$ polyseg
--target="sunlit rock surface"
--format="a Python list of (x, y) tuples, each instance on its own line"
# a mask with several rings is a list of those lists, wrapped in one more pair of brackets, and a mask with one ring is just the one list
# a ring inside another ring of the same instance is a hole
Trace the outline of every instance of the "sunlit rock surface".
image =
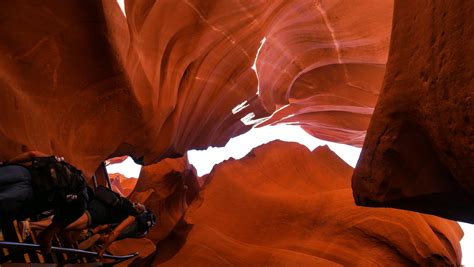
[(32, 149), (63, 156), (90, 176), (101, 161), (114, 156), (131, 155), (139, 162), (150, 164), (167, 157), (180, 157), (189, 149), (222, 146), (232, 137), (249, 130), (252, 125), (277, 112), (267, 123), (298, 122), (309, 132), (324, 139), (360, 145), (377, 97), (386, 62), (391, 24), (392, 1), (367, 0), (347, 1), (340, 0), (324, 1), (303, 0), (291, 1), (237, 1), (168, 0), (152, 1), (126, 1), (126, 18), (114, 0), (31, 1), (20, 0), (0, 2), (0, 69), (0, 114), (0, 160), (7, 159), (23, 151)]
[(275, 141), (255, 149), (243, 159), (226, 161), (215, 168), (199, 197), (189, 208), (184, 219), (188, 223), (185, 243), (176, 254), (168, 259), (161, 259), (159, 249), (155, 263), (163, 263), (167, 266), (253, 265), (296, 264), (303, 266), (330, 266), (334, 265), (355, 266), (383, 265), (388, 266), (440, 266), (459, 265), (461, 255), (459, 243), (463, 233), (457, 223), (436, 217), (392, 209), (358, 207), (353, 203), (350, 185), (352, 169), (326, 147), (320, 147), (311, 152), (299, 144)]
[[(292, 1), (248, 0), (207, 1), (195, 0), (126, 1), (126, 18), (113, 0), (68, 0), (34, 1), (0, 1), (0, 162), (24, 151), (37, 150), (62, 156), (91, 176), (101, 161), (114, 156), (131, 155), (136, 161), (147, 165), (130, 199), (144, 202), (155, 210), (160, 222), (148, 237), (160, 250), (154, 263), (190, 264), (191, 258), (203, 264), (273, 264), (308, 265), (392, 263), (396, 265), (433, 265), (460, 264), (459, 239), (462, 234), (456, 224), (432, 217), (395, 210), (356, 208), (351, 198), (350, 181), (351, 169), (324, 148), (311, 153), (295, 145), (286, 148), (280, 143), (258, 149), (241, 161), (227, 161), (206, 178), (200, 180), (182, 155), (190, 149), (224, 145), (229, 139), (250, 129), (255, 124), (298, 123), (315, 136), (328, 140), (361, 146), (382, 83), (389, 45), (393, 1), (367, 0), (296, 0)], [(470, 2), (397, 1), (390, 60), (383, 90), (353, 183), (357, 203), (403, 207), (471, 221), (473, 196), (472, 98), (473, 6)], [(186, 217), (187, 225), (180, 220), (204, 181), (210, 181)]]
[(109, 178), (111, 182), (112, 188), (114, 191), (122, 195), (123, 196), (128, 197), (135, 187), (137, 183), (138, 179), (136, 178), (129, 178), (119, 173), (109, 173)]
[(165, 238), (172, 230), (181, 218), (188, 207), (188, 205), (197, 195), (200, 190), (195, 168), (188, 163), (186, 157), (175, 159), (165, 159), (159, 163), (143, 167), (140, 173), (140, 177), (135, 188), (130, 197), (134, 201), (140, 201), (153, 210), (157, 218), (157, 225), (151, 229), (147, 237), (155, 243)]
[[(153, 211), (156, 217), (156, 224), (144, 238), (129, 238), (114, 242), (110, 249), (110, 252), (118, 255), (130, 254), (128, 253), (139, 252), (139, 257), (124, 262), (119, 266), (148, 266), (155, 258), (157, 244), (162, 240), (173, 235), (172, 231), (181, 219), (188, 207), (188, 205), (197, 195), (200, 189), (199, 182), (195, 169), (188, 162), (186, 157), (175, 159), (166, 159), (158, 163), (143, 167), (141, 170), (139, 179), (131, 178), (127, 178), (120, 174), (109, 174), (114, 191), (118, 192), (124, 195), (128, 192), (130, 200), (141, 202)], [(131, 184), (131, 180), (133, 184), (133, 188), (128, 188)], [(133, 191), (131, 194), (128, 190)]]
[(474, 17), (470, 15), (474, 10), (474, 1), (396, 1), (392, 39), (388, 64), (384, 84), (353, 179), (354, 197), (359, 205), (396, 207), (439, 215), (448, 218), (474, 223), (474, 178), (474, 75), (472, 69), (474, 69)]

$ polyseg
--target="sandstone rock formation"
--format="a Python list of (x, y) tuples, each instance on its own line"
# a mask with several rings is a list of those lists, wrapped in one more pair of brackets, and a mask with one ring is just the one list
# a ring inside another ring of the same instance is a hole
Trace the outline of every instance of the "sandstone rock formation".
[(148, 257), (153, 257), (156, 247), (154, 243), (150, 240), (146, 238), (134, 239), (128, 238), (126, 239), (120, 240), (113, 242), (109, 248), (110, 252), (115, 255), (124, 255), (137, 252), (139, 253), (138, 257), (133, 258), (114, 266), (122, 267), (127, 266), (145, 266)]
[(474, 3), (467, 1), (418, 1), (406, 2), (398, 1), (395, 6), (394, 21), (390, 54), (384, 84), (353, 179), (354, 197), (359, 205), (394, 207), (434, 214), (448, 218), (474, 223), (474, 211), (471, 206), (474, 201), (474, 75), (472, 71), (474, 67), (474, 18), (470, 15), (474, 10)]
[(61, 0), (45, 1), (23, 1), (1, 1), (0, 6), (0, 66), (1, 70), (0, 79), (0, 135), (1, 159), (7, 159), (24, 150), (37, 150), (62, 156), (91, 175), (100, 163), (122, 144), (127, 142), (128, 136), (143, 123), (143, 116), (124, 71), (121, 67), (114, 48), (109, 40), (110, 34), (106, 26), (102, 5), (100, 1), (75, 0), (66, 2)]
[(110, 182), (111, 180), (112, 189), (116, 192), (120, 194), (125, 197), (128, 197), (130, 194), (134, 189), (137, 183), (138, 179), (139, 178), (129, 178), (119, 173), (110, 173), (109, 176)]
[(282, 264), (308, 266), (364, 266), (375, 265), (398, 266), (442, 266), (459, 265), (461, 255), (459, 243), (463, 233), (457, 223), (427, 215), (391, 209), (377, 209), (358, 207), (353, 204), (350, 186), (352, 169), (326, 147), (320, 147), (311, 152), (299, 144), (275, 141), (255, 149), (242, 160), (229, 160), (217, 166), (210, 175), (210, 180), (185, 216), (185, 221), (189, 224), (184, 245), (174, 256), (162, 259), (159, 250), (154, 264), (161, 263), (165, 266), (254, 265), (275, 265)]
[(118, 266), (140, 266), (149, 265), (153, 261), (155, 256), (157, 243), (169, 236), (180, 220), (187, 209), (189, 204), (197, 195), (200, 189), (196, 171), (188, 162), (186, 157), (175, 159), (165, 159), (159, 163), (143, 167), (140, 173), (139, 179), (127, 178), (120, 174), (109, 174), (114, 191), (124, 194), (126, 191), (122, 185), (131, 180), (135, 181), (132, 194), (128, 197), (133, 201), (143, 202), (147, 207), (152, 209), (157, 219), (157, 223), (144, 238), (129, 238), (114, 242), (109, 252), (121, 255), (135, 252), (139, 252), (139, 256), (123, 263)]
[(190, 202), (197, 196), (199, 190), (199, 186), (195, 169), (188, 162), (186, 157), (175, 159), (165, 159), (159, 163), (143, 167), (136, 186), (130, 197), (134, 201), (138, 201), (142, 202), (148, 207), (152, 209), (157, 217), (157, 225), (153, 227), (147, 237), (155, 243), (165, 238), (171, 231), (182, 217)]
[[(276, 142), (256, 150), (241, 161), (228, 160), (206, 178), (199, 180), (183, 156), (187, 150), (224, 145), (230, 138), (245, 132), (255, 125), (286, 123), (299, 124), (312, 135), (331, 141), (361, 146), (382, 83), (389, 45), (393, 0), (303, 0), (285, 1), (263, 0), (168, 0), (126, 1), (126, 18), (114, 0), (62, 0), (36, 1), (0, 1), (0, 162), (24, 151), (37, 150), (63, 156), (90, 176), (101, 162), (110, 157), (128, 155), (146, 165), (131, 197), (153, 208), (160, 222), (145, 240), (136, 241), (156, 244), (159, 252), (153, 262), (167, 264), (228, 264), (355, 265), (370, 265), (382, 262), (397, 265), (455, 265), (460, 263), (459, 239), (463, 235), (457, 224), (430, 216), (396, 210), (355, 207), (351, 199), (350, 180), (352, 170), (325, 147), (311, 153), (300, 146)], [(472, 83), (473, 5), (469, 2), (396, 1), (390, 59), (382, 93), (353, 181), (357, 204), (401, 207), (474, 222), (471, 205), (474, 198), (473, 169)], [(203, 182), (209, 183), (182, 221), (188, 205), (197, 195)], [(155, 255), (151, 244), (148, 259)]]
[(246, 131), (270, 114), (276, 113), (267, 123), (290, 122), (303, 124), (306, 130), (319, 137), (360, 146), (377, 96), (387, 56), (392, 5), (391, 1), (366, 0), (348, 1), (343, 0), (251, 1), (212, 1), (192, 0), (126, 1), (126, 18), (114, 0), (28, 1), (21, 0), (0, 2), (0, 64), (1, 70), (0, 125), (0, 161), (23, 151), (33, 149), (63, 156), (90, 176), (101, 161), (113, 156), (130, 155), (138, 162), (150, 164), (167, 157), (180, 157), (189, 149), (224, 145), (230, 138)]

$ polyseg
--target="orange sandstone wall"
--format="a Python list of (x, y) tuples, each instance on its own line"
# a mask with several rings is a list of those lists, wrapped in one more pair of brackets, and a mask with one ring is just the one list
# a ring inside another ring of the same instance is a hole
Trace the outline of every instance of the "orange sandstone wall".
[(180, 249), (172, 255), (158, 251), (154, 264), (160, 263), (165, 266), (254, 265), (277, 265), (282, 264), (308, 266), (364, 266), (375, 265), (398, 266), (446, 266), (459, 265), (461, 256), (459, 241), (463, 234), (457, 223), (432, 216), (391, 209), (378, 209), (358, 207), (353, 203), (350, 185), (352, 169), (326, 147), (320, 147), (311, 152), (299, 144), (275, 141), (255, 149), (241, 160), (228, 160), (215, 168), (196, 201), (192, 203), (184, 218), (187, 224), (176, 227), (174, 238), (162, 241), (161, 246), (176, 244), (176, 235), (183, 239)]
[(191, 202), (197, 195), (200, 189), (196, 172), (193, 166), (189, 165), (186, 157), (175, 159), (166, 159), (156, 164), (143, 167), (136, 186), (130, 197), (134, 201), (138, 201), (143, 202), (146, 206), (151, 208), (157, 217), (157, 224), (150, 232), (147, 237), (156, 243), (166, 237), (172, 230), (181, 218)]
[(424, 212), (462, 221), (474, 223), (474, 212), (472, 205), (474, 198), (474, 123), (474, 89), (474, 38), (474, 18), (470, 15), (474, 10), (474, 2), (468, 1), (396, 1), (391, 45), (384, 85), (374, 113), (362, 151), (361, 157), (354, 173), (352, 185), (356, 202), (360, 205), (394, 207)]
[[(201, 198), (186, 217), (186, 221), (195, 226), (179, 225), (187, 231), (173, 230), (198, 189), (196, 175), (182, 156), (189, 149), (223, 145), (232, 137), (247, 131), (255, 124), (298, 123), (313, 135), (328, 140), (361, 146), (384, 75), (389, 43), (393, 3), (387, 0), (204, 1), (194, 0), (126, 1), (127, 17), (123, 16), (114, 0), (77, 0), (25, 1), (0, 1), (0, 160), (5, 160), (23, 151), (36, 150), (63, 156), (90, 175), (104, 159), (127, 154), (149, 166), (131, 197), (158, 209), (163, 225), (150, 235), (151, 241), (165, 244), (175, 232), (174, 245), (183, 249), (162, 254), (176, 258), (156, 258), (157, 262), (186, 263), (189, 254), (207, 264), (210, 256), (219, 264), (223, 261), (200, 244), (219, 250), (225, 261), (265, 263), (284, 261), (296, 264), (344, 264), (356, 261), (363, 265), (383, 260), (399, 264), (459, 264), (459, 227), (452, 223), (403, 211), (373, 210), (352, 206), (349, 185), (350, 168), (335, 160), (305, 164), (306, 158), (319, 158), (318, 153), (333, 155), (320, 149), (312, 153), (296, 148), (305, 160), (295, 161), (284, 154), (285, 146), (275, 142), (275, 151), (264, 157), (257, 156), (270, 148), (257, 149), (244, 160), (259, 172), (246, 171), (242, 162), (229, 161), (214, 172)], [(472, 99), (472, 6), (471, 2), (396, 1), (391, 50), (383, 91), (352, 183), (358, 204), (402, 207), (472, 221), (471, 203), (473, 198)], [(189, 237), (186, 245), (178, 242), (183, 231)], [(258, 163), (252, 162), (252, 157), (265, 158)], [(227, 172), (234, 164), (243, 168)], [(280, 164), (285, 168), (274, 174)]]
[[(127, 18), (123, 15), (114, 0), (30, 1), (21, 0), (0, 2), (0, 69), (0, 160), (5, 160), (23, 151), (32, 149), (63, 156), (90, 175), (103, 159), (128, 154), (144, 164), (151, 164), (167, 157), (180, 157), (189, 149), (224, 145), (229, 139), (250, 129), (251, 125), (260, 122), (275, 113), (266, 123), (292, 122), (302, 124), (307, 131), (321, 138), (360, 146), (380, 87), (388, 50), (392, 9), (392, 2), (375, 0), (287, 1), (216, 1), (190, 0), (126, 1)], [(242, 103), (244, 107), (240, 111), (234, 108)]]
[[(158, 163), (143, 167), (140, 173), (139, 179), (125, 179), (120, 183), (112, 183), (115, 189), (123, 189), (126, 182), (132, 180), (136, 180), (136, 185), (129, 197), (133, 201), (143, 202), (148, 208), (152, 209), (156, 217), (156, 224), (144, 238), (128, 238), (114, 242), (110, 248), (110, 252), (118, 255), (139, 252), (139, 256), (121, 264), (118, 266), (149, 266), (154, 260), (156, 253), (162, 255), (166, 255), (165, 249), (173, 249), (173, 244), (164, 248), (156, 246), (161, 240), (165, 239), (170, 240), (173, 236), (173, 230), (181, 220), (185, 212), (188, 208), (188, 204), (196, 197), (200, 189), (196, 171), (188, 162), (186, 157), (174, 159), (165, 159)], [(112, 175), (116, 180), (120, 180), (120, 175)]]
[(102, 160), (108, 157), (143, 121), (143, 114), (133, 94), (125, 72), (118, 62), (116, 54), (108, 39), (109, 35), (101, 3), (97, 1), (85, 1), (81, 0), (21, 1), (1, 1), (0, 6), (0, 94), (0, 159), (8, 159), (25, 150), (38, 150), (63, 156), (69, 161), (91, 174)]

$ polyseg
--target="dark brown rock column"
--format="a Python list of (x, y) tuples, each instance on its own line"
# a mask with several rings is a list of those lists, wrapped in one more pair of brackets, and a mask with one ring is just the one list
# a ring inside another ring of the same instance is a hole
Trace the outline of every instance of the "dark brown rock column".
[(360, 159), (353, 176), (354, 196), (358, 205), (395, 207), (424, 212), (462, 221), (474, 222), (474, 211), (471, 206), (474, 201), (474, 143), (473, 118), (474, 112), (473, 97), (474, 89), (474, 16), (474, 3), (470, 1), (396, 1), (391, 44), (384, 85), (370, 125)]

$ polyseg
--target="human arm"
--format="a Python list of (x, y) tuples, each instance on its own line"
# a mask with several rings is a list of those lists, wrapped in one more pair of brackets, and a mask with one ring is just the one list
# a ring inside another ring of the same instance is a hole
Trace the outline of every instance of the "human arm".
[(102, 231), (109, 229), (112, 226), (109, 224), (102, 224), (104, 225), (99, 225), (97, 226), (91, 230), (90, 230), (92, 234), (96, 234)]
[(102, 249), (99, 251), (99, 255), (102, 256), (110, 244), (116, 240), (116, 239), (125, 228), (132, 224), (135, 220), (135, 216), (129, 216), (125, 219), (108, 235), (104, 245)]
[(45, 157), (50, 156), (46, 154), (38, 151), (28, 151), (17, 156), (8, 161), (8, 163), (13, 164), (22, 163), (30, 161), (35, 157)]

